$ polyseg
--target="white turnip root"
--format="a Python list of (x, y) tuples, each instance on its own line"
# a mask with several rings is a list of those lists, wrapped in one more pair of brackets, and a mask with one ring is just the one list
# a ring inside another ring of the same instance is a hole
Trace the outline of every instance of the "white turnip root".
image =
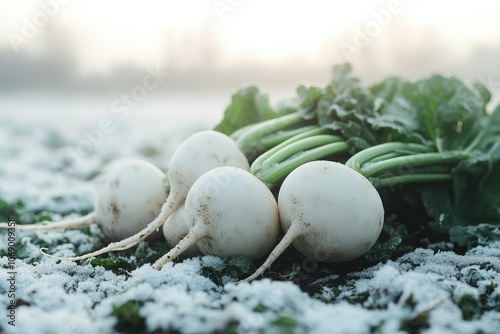
[(359, 257), (369, 250), (375, 243), (382, 230), (384, 218), (384, 211), (381, 199), (377, 191), (366, 178), (354, 170), (339, 163), (328, 161), (313, 161), (300, 166), (288, 175), (281, 186), (278, 197), (278, 203), (281, 226), (286, 233), (265, 262), (256, 272), (244, 281), (250, 281), (263, 273), (290, 244), (303, 255), (318, 262), (332, 263), (349, 261)]
[(166, 263), (174, 259), (196, 243), (203, 254), (223, 257), (241, 255), (245, 256), (252, 260), (256, 260), (268, 253), (275, 244), (280, 230), (277, 203), (270, 190), (259, 180), (247, 171), (234, 167), (221, 167), (211, 170), (200, 177), (193, 185), (187, 196), (185, 204), (185, 212), (190, 230), (186, 237), (179, 242), (171, 251), (154, 263), (153, 267), (159, 269)]
[(164, 203), (158, 216), (143, 229), (134, 235), (120, 241), (111, 244), (97, 251), (76, 257), (65, 258), (50, 256), (57, 259), (75, 261), (81, 260), (103, 254), (112, 251), (124, 250), (132, 247), (159, 229), (165, 221), (184, 201), (190, 188), (199, 177), (206, 172), (214, 168), (222, 166), (234, 166), (248, 170), (249, 164), (246, 158), (232, 139), (225, 135), (219, 132), (207, 130), (199, 132), (191, 136), (178, 146), (173, 155), (170, 161), (167, 174), (169, 179), (170, 187), (170, 192), (165, 203)]
[[(97, 182), (97, 199), (95, 207), (96, 222), (105, 236), (111, 241), (117, 241), (132, 236), (146, 227), (148, 223), (158, 215), (167, 197), (167, 193), (164, 181), (165, 174), (159, 168), (148, 162), (140, 160), (134, 160), (115, 167), (103, 178)], [(162, 234), (158, 232), (153, 236), (159, 240)]]
[[(163, 234), (165, 238), (168, 245), (173, 248), (186, 236), (189, 231), (189, 228), (187, 224), (187, 218), (185, 212), (185, 208), (182, 204), (173, 214), (169, 216), (163, 225)], [(186, 257), (192, 257), (197, 255), (201, 253), (201, 252), (196, 244), (194, 244), (182, 254)]]
[[(93, 224), (97, 224), (107, 240), (112, 241), (120, 240), (133, 235), (144, 228), (160, 211), (162, 205), (166, 199), (167, 195), (164, 183), (164, 173), (154, 165), (146, 161), (133, 159), (117, 162), (110, 167), (107, 172), (97, 178), (96, 183), (96, 191), (95, 210), (91, 213), (78, 218), (44, 224), (17, 225), (15, 229), (29, 231), (81, 228)], [(155, 238), (161, 238), (161, 233), (156, 233)]]

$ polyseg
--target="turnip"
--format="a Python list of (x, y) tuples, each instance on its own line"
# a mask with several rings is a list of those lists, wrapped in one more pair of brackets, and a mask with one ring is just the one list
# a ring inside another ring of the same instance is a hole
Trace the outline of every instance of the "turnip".
[(373, 246), (382, 230), (384, 218), (384, 211), (381, 199), (377, 191), (366, 178), (354, 170), (339, 163), (328, 161), (313, 161), (300, 166), (290, 173), (283, 182), (278, 195), (278, 203), (281, 226), (286, 233), (261, 267), (252, 275), (245, 280), (250, 281), (263, 273), (290, 244), (303, 255), (318, 262), (334, 263), (352, 260), (364, 254)]
[[(186, 236), (189, 231), (189, 228), (187, 224), (187, 218), (185, 212), (185, 206), (181, 205), (172, 215), (170, 215), (167, 219), (163, 225), (163, 234), (165, 238), (168, 245), (173, 248)], [(191, 257), (197, 255), (201, 253), (197, 245), (195, 243), (187, 250), (182, 254), (186, 257)]]
[(175, 151), (170, 160), (167, 174), (169, 179), (170, 187), (170, 192), (165, 203), (164, 203), (158, 216), (139, 232), (134, 235), (120, 241), (111, 244), (97, 251), (80, 256), (68, 258), (52, 257), (63, 260), (81, 260), (103, 254), (111, 251), (124, 250), (132, 247), (159, 229), (165, 221), (176, 209), (180, 207), (186, 198), (188, 191), (196, 180), (204, 173), (214, 168), (222, 166), (235, 166), (249, 171), (249, 162), (232, 139), (222, 133), (214, 131), (206, 130), (197, 133), (191, 136), (178, 146)]
[(211, 170), (200, 177), (193, 185), (188, 194), (185, 204), (185, 213), (190, 230), (186, 237), (179, 242), (173, 249), (157, 261), (152, 267), (159, 269), (166, 263), (174, 259), (196, 243), (203, 254), (223, 257), (241, 255), (245, 256), (252, 260), (259, 259), (271, 250), (277, 240), (280, 228), (277, 203), (271, 191), (258, 179), (247, 171), (234, 167), (221, 167)]
[[(142, 230), (160, 211), (162, 205), (166, 199), (167, 195), (164, 183), (164, 173), (154, 165), (146, 161), (134, 159), (115, 163), (107, 172), (97, 178), (96, 191), (95, 210), (91, 213), (78, 218), (45, 224), (29, 225), (17, 225), (15, 229), (30, 231), (79, 228), (87, 226), (94, 223), (98, 225), (107, 240), (112, 241), (121, 240)], [(155, 233), (157, 238), (161, 237), (161, 233)], [(7, 227), (2, 224), (0, 227)]]

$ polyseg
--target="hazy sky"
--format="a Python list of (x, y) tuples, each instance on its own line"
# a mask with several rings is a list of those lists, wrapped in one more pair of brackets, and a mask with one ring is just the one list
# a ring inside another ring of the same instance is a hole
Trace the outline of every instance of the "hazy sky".
[[(0, 19), (1, 45), (9, 48), (13, 34), (21, 35), (26, 21), (38, 24), (40, 32), (48, 25), (65, 33), (68, 38), (68, 45), (74, 52), (82, 69), (86, 71), (101, 71), (116, 63), (127, 62), (142, 64), (155, 63), (169, 56), (168, 41), (179, 39), (186, 44), (206, 35), (210, 43), (216, 43), (219, 49), (218, 60), (223, 67), (251, 60), (257, 62), (280, 63), (290, 57), (297, 57), (306, 62), (322, 61), (339, 51), (343, 42), (352, 45), (358, 32), (373, 28), (370, 45), (388, 43), (388, 39), (401, 38), (405, 44), (402, 48), (424, 43), (425, 32), (430, 30), (453, 48), (456, 57), (464, 57), (473, 45), (498, 45), (500, 28), (500, 1), (419, 1), (415, 0), (387, 1), (360, 0), (356, 1), (284, 0), (203, 0), (173, 1), (149, 0), (145, 1), (93, 0), (79, 1), (55, 0), (17, 1), (0, 0)], [(19, 46), (20, 51), (35, 54), (43, 48), (35, 35)], [(376, 14), (388, 10), (392, 7), (396, 9), (389, 18), (381, 17), (377, 32)], [(41, 4), (45, 4), (51, 13), (45, 25)], [(197, 57), (186, 52), (185, 62)], [(323, 54), (327, 49), (332, 55)]]
[[(12, 49), (16, 37), (22, 36), (26, 25), (38, 24), (37, 32), (17, 45), (19, 52), (31, 55), (43, 54), (46, 41), (42, 36), (45, 29), (54, 29), (67, 39), (67, 46), (77, 60), (80, 71), (87, 73), (105, 72), (113, 66), (129, 63), (141, 66), (158, 63), (175, 56), (179, 69), (208, 59), (222, 69), (248, 63), (266, 64), (271, 67), (285, 63), (318, 64), (334, 64), (345, 60), (346, 48), (353, 47), (359, 52), (351, 54), (351, 61), (355, 63), (360, 57), (372, 57), (374, 50), (385, 55), (376, 59), (377, 66), (389, 66), (401, 56), (411, 56), (414, 51), (432, 58), (425, 50), (429, 45), (447, 53), (450, 62), (458, 62), (470, 56), (471, 50), (477, 47), (500, 47), (500, 2), (481, 0), (472, 1), (420, 0), (383, 1), (363, 0), (356, 1), (284, 0), (189, 0), (104, 1), (90, 0), (82, 1), (52, 0), (16, 1), (0, 0), (0, 46)], [(362, 33), (370, 34), (367, 45), (363, 45)], [(45, 4), (48, 15), (43, 13), (41, 4)]]

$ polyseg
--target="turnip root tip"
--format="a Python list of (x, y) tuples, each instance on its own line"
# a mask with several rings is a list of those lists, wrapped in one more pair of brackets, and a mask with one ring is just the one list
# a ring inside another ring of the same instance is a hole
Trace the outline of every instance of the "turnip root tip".
[[(84, 216), (72, 219), (68, 219), (63, 221), (56, 222), (44, 221), (38, 224), (34, 224), (24, 225), (16, 224), (16, 230), (23, 231), (42, 231), (58, 229), (71, 229), (82, 228), (90, 225), (96, 223), (95, 212), (92, 212)], [(8, 223), (0, 223), (0, 228), (9, 228)]]

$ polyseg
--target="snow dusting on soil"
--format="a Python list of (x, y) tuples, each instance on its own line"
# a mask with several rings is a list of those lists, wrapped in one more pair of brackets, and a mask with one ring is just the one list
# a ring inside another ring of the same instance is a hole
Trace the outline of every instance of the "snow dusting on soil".
[[(399, 258), (358, 272), (349, 273), (342, 285), (331, 284), (338, 276), (334, 274), (314, 283), (322, 286), (319, 293), (309, 294), (290, 281), (257, 280), (251, 283), (237, 283), (230, 275), (214, 280), (207, 272), (221, 271), (226, 264), (222, 259), (206, 256), (170, 263), (157, 272), (146, 263), (128, 271), (113, 271), (87, 263), (60, 262), (40, 255), (38, 249), (49, 245), (51, 253), (62, 256), (78, 255), (102, 246), (102, 235), (94, 225), (88, 230), (37, 232), (17, 232), (16, 237), (21, 246), (15, 265), (15, 291), (17, 302), (15, 327), (8, 324), (9, 290), (11, 286), (7, 255), (0, 258), (0, 333), (69, 333), (115, 333), (126, 330), (120, 326), (119, 319), (134, 320), (149, 333), (212, 333), (216, 332), (269, 333), (498, 333), (500, 329), (500, 241), (476, 247), (462, 255), (446, 251), (418, 249)], [(81, 129), (92, 129), (104, 115), (100, 114), (69, 113), (21, 114), (13, 106), (0, 103), (0, 199), (11, 204), (22, 200), (25, 214), (49, 215), (56, 219), (83, 214), (93, 209), (93, 177), (106, 168), (111, 161), (121, 158), (139, 157), (152, 162), (164, 170), (175, 147), (190, 133), (209, 127), (208, 122), (197, 121), (161, 124), (149, 114), (124, 121), (73, 168), (62, 168), (68, 147), (75, 147), (83, 138)], [(7, 234), (0, 232), (0, 250), (7, 250)], [(149, 246), (141, 243), (142, 251)]]

